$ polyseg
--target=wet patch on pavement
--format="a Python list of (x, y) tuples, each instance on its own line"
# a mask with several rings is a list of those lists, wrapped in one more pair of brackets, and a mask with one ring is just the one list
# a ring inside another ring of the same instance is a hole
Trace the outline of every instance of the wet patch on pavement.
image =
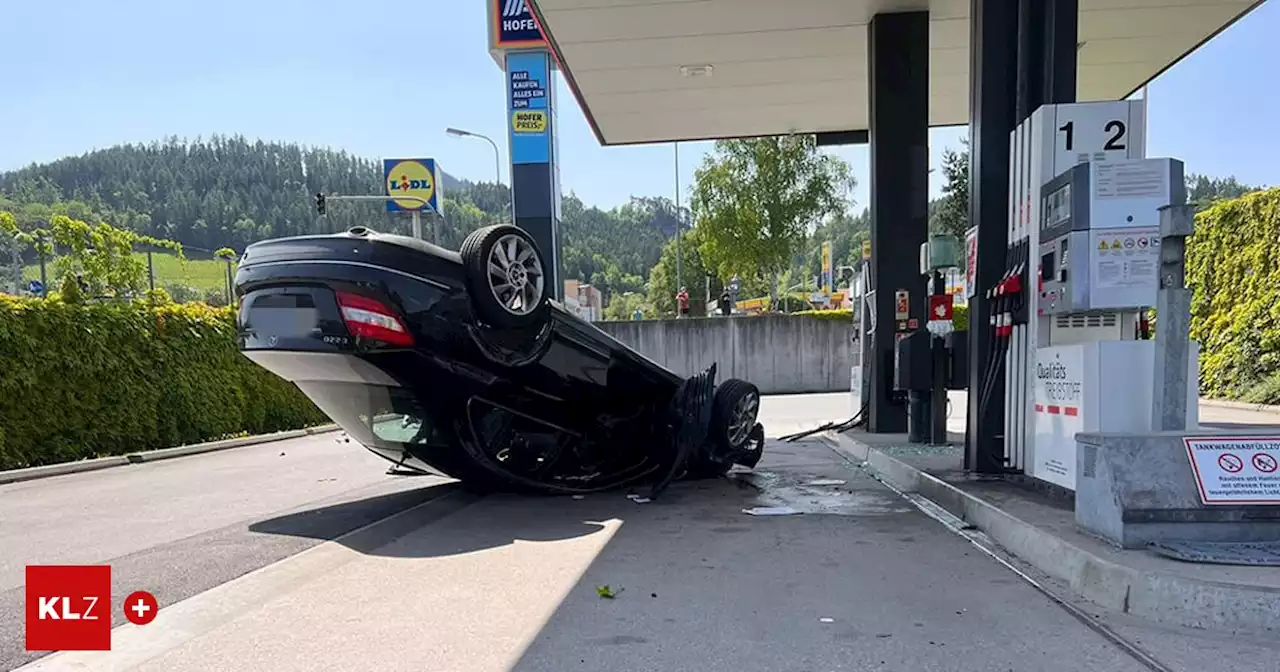
[(742, 509), (755, 516), (781, 516), (805, 514), (856, 516), (871, 516), (907, 513), (913, 510), (911, 505), (864, 474), (849, 468), (824, 441), (802, 441), (788, 444), (770, 441), (765, 450), (765, 457), (757, 468), (751, 471), (733, 470), (727, 478), (749, 496)]

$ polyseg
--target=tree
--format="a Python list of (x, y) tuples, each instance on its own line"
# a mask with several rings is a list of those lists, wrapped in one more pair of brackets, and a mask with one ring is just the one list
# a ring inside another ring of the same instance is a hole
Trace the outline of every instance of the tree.
[[(647, 288), (647, 296), (653, 315), (661, 317), (674, 317), (676, 313), (676, 294), (682, 285), (688, 290), (690, 297), (689, 305), (691, 317), (705, 315), (704, 299), (707, 271), (700, 250), (704, 243), (704, 229), (700, 226), (684, 232), (681, 242), (681, 274), (678, 281), (676, 275), (676, 263), (675, 240), (671, 240), (663, 249), (661, 257), (650, 273)], [(723, 285), (719, 280), (713, 278), (712, 288), (713, 296), (718, 295)]]
[[(233, 137), (217, 136), (189, 141), (171, 138), (147, 144), (120, 145), (0, 174), (0, 211), (12, 213), (21, 231), (47, 229), (56, 214), (92, 224), (105, 222), (118, 229), (173, 240), (204, 253), (225, 247), (240, 249), (267, 238), (342, 231), (359, 224), (390, 233), (409, 234), (410, 217), (386, 212), (383, 203), (331, 202), (325, 217), (316, 216), (314, 193), (382, 194), (381, 163), (339, 151)], [(564, 276), (592, 283), (607, 296), (626, 291), (643, 292), (648, 272), (659, 259), (664, 242), (674, 233), (675, 207), (667, 198), (637, 198), (615, 209), (587, 208), (572, 192), (562, 198), (561, 257)], [(444, 247), (456, 249), (468, 233), (484, 225), (510, 221), (510, 190), (504, 185), (464, 181), (442, 174), (441, 235)], [(20, 249), (23, 266), (38, 261), (29, 244)], [(438, 220), (430, 213), (423, 221), (425, 231), (433, 231)], [(0, 268), (0, 289), (15, 270)], [(0, 235), (0, 260), (6, 259), (5, 239)], [(170, 288), (172, 297), (189, 295), (184, 289)]]
[(632, 320), (636, 310), (640, 310), (642, 314), (653, 312), (645, 296), (635, 292), (627, 292), (613, 295), (604, 309), (604, 319), (613, 321)]
[[(870, 220), (869, 211), (865, 209), (855, 215), (843, 214), (829, 219), (817, 227), (810, 239), (805, 250), (804, 270), (807, 277), (819, 275), (821, 271), (821, 244), (829, 240), (832, 244), (832, 258), (837, 284), (840, 279), (838, 271), (839, 266), (854, 266), (862, 257), (862, 243), (870, 238)], [(799, 282), (799, 277), (792, 282)]]
[(1225, 178), (1213, 178), (1203, 175), (1187, 173), (1185, 177), (1187, 192), (1187, 202), (1196, 206), (1197, 212), (1206, 209), (1218, 200), (1236, 198), (1248, 193), (1266, 188), (1262, 186), (1251, 186), (1241, 183), (1233, 176)]
[(779, 274), (791, 266), (798, 247), (807, 239), (811, 226), (829, 216), (845, 213), (847, 193), (856, 184), (845, 161), (818, 151), (814, 136), (787, 136), (717, 141), (713, 151), (696, 172), (691, 205), (698, 229), (702, 230), (699, 250), (703, 258), (721, 279), (735, 273), (745, 276), (763, 276), (769, 279), (771, 298), (777, 299)]
[(930, 230), (934, 233), (954, 235), (962, 241), (969, 226), (969, 150), (967, 138), (962, 138), (963, 147), (959, 152), (948, 148), (944, 150), (941, 170), (946, 183), (942, 187), (943, 196), (937, 201), (931, 217)]
[(70, 278), (78, 286), (81, 279), (91, 295), (112, 294), (117, 296), (140, 295), (147, 285), (146, 265), (142, 258), (133, 253), (135, 245), (147, 245), (172, 250), (180, 259), (184, 259), (181, 245), (171, 241), (153, 238), (117, 228), (103, 222), (91, 224), (62, 215), (55, 215), (50, 219), (48, 227), (25, 232), (18, 230), (12, 216), (0, 217), (0, 225), (21, 243), (34, 248), (42, 254), (51, 255), (56, 246), (64, 252), (54, 263), (55, 279), (65, 288)]

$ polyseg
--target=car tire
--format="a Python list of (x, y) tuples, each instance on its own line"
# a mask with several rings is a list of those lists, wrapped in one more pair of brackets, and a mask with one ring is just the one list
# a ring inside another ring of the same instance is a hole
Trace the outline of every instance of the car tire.
[[(546, 319), (549, 303), (551, 276), (547, 273), (546, 262), (532, 237), (521, 228), (506, 223), (480, 228), (468, 235), (460, 249), (470, 299), (477, 317), (487, 325), (501, 329), (516, 329), (534, 326)], [(498, 276), (496, 271), (505, 271), (506, 276)]]
[(685, 478), (693, 481), (724, 476), (736, 462), (731, 456), (737, 454), (753, 442), (763, 445), (763, 431), (756, 421), (759, 405), (759, 390), (754, 384), (738, 379), (728, 379), (718, 387), (713, 400), (710, 443), (714, 454), (691, 460), (686, 469)]
[(751, 434), (758, 416), (760, 396), (758, 388), (752, 383), (738, 379), (727, 379), (716, 391), (712, 406), (711, 439), (722, 454), (737, 452), (746, 446), (751, 439)]

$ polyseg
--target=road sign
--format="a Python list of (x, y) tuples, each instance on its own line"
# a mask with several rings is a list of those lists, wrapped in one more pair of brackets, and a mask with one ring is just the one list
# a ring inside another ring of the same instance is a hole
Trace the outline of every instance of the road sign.
[(402, 196), (416, 197), (426, 201), (425, 205), (417, 200), (399, 199), (386, 202), (388, 212), (415, 211), (426, 209), (439, 212), (439, 192), (438, 167), (434, 159), (425, 158), (415, 159), (384, 159), (384, 181), (387, 195), (391, 197)]
[(42, 282), (38, 280), (31, 280), (28, 284), (27, 288), (30, 293), (35, 294), (42, 294), (44, 291), (44, 286)]
[(1280, 474), (1276, 471), (1280, 462), (1280, 436), (1245, 436), (1241, 437), (1186, 437), (1184, 441), (1201, 500), (1205, 504), (1280, 504)]

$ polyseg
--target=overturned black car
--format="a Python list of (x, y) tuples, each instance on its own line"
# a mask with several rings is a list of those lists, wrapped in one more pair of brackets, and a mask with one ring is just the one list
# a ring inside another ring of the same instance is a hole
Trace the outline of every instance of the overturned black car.
[(715, 386), (715, 366), (687, 380), (665, 369), (550, 300), (542, 255), (531, 237), (519, 227), (498, 224), (472, 232), (457, 253), (410, 237), (377, 233), (360, 226), (342, 234), (307, 236), (259, 242), (246, 248), (235, 278), (240, 349), (246, 357), (294, 384), (355, 440), (403, 469), (449, 476), (478, 491), (585, 493), (636, 483), (652, 484), (651, 497), (675, 479), (721, 476), (735, 464), (753, 468), (761, 456), (765, 435), (757, 419), (759, 392), (753, 384), (733, 378)]

